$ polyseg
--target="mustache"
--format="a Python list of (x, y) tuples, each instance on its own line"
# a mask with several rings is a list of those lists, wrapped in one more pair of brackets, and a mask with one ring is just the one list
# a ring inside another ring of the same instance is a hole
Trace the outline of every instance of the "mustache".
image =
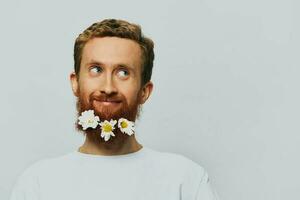
[(106, 94), (103, 94), (99, 95), (91, 95), (90, 99), (92, 103), (93, 100), (99, 101), (112, 102), (118, 102), (118, 103), (123, 101), (124, 99), (123, 97), (119, 96), (111, 96)]

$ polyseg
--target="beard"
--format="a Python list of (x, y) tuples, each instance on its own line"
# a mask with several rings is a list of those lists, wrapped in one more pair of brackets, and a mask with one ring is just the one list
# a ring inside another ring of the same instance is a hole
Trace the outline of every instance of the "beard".
[[(141, 99), (141, 89), (137, 95), (134, 102), (130, 106), (123, 95), (119, 94), (115, 94), (109, 95), (95, 92), (90, 94), (87, 101), (79, 90), (79, 94), (76, 101), (77, 115), (77, 119), (81, 114), (83, 112), (87, 110), (94, 110), (95, 116), (99, 116), (101, 122), (102, 121), (106, 120), (110, 121), (111, 119), (116, 120), (123, 118), (134, 122), (139, 118), (141, 110), (140, 97)], [(93, 142), (100, 143), (108, 149), (116, 145), (120, 145), (120, 144), (125, 142), (130, 136), (121, 132), (117, 126), (117, 124), (113, 131), (115, 135), (111, 137), (108, 141), (104, 141), (104, 138), (101, 138), (101, 126), (98, 125), (95, 129), (89, 128), (83, 130), (82, 126), (78, 124), (78, 120), (76, 119), (75, 127), (77, 131), (81, 132)], [(107, 101), (107, 100), (111, 101), (115, 101), (120, 102), (115, 105), (113, 106), (98, 105), (100, 101)]]

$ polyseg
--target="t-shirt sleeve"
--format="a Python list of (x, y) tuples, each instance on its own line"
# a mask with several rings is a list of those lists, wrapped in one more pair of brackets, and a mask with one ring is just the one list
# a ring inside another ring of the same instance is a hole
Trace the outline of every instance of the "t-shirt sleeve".
[(207, 172), (202, 166), (195, 162), (191, 160), (187, 160), (187, 164), (185, 170), (184, 176), (184, 180), (181, 186), (181, 190), (180, 197), (181, 200), (219, 200), (217, 193), (212, 185)]
[(204, 169), (203, 173), (204, 172), (199, 184), (197, 188), (196, 196), (196, 200), (219, 200), (219, 198), (215, 190), (211, 185), (211, 183), (207, 172)]
[(30, 167), (23, 171), (23, 172), (17, 179), (14, 184), (12, 188), (10, 196), (10, 200), (40, 200), (39, 195), (39, 185), (38, 178), (35, 174), (34, 168)]

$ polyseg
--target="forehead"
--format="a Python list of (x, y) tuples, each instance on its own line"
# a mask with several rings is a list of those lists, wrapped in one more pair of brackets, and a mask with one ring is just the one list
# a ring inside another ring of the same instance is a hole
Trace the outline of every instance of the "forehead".
[(113, 65), (124, 64), (135, 69), (139, 69), (141, 65), (141, 58), (142, 53), (141, 48), (138, 43), (133, 40), (115, 37), (100, 37), (94, 38), (88, 41), (85, 45), (83, 49), (81, 63), (84, 67), (87, 64), (95, 61), (107, 65)]

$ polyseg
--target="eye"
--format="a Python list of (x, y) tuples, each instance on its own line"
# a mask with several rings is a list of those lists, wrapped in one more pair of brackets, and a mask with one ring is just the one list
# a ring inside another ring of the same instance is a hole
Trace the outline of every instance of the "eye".
[(99, 66), (95, 65), (91, 67), (90, 70), (91, 71), (97, 73), (101, 72), (104, 70)]
[(125, 77), (129, 75), (129, 74), (128, 70), (124, 69), (120, 69), (122, 70), (118, 71), (118, 75), (122, 77)]

